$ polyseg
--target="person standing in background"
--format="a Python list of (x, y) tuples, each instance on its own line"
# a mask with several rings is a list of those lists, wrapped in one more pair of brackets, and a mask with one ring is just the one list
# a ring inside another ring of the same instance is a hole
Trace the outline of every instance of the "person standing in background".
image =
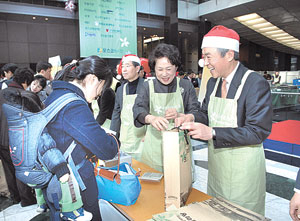
[(282, 76), (280, 76), (278, 71), (277, 70), (273, 76), (272, 81), (272, 85), (280, 86), (278, 85), (280, 85), (281, 77)]
[(47, 84), (45, 88), (43, 89), (46, 93), (47, 96), (49, 96), (49, 95), (52, 91), (51, 83), (53, 79), (51, 75), (52, 66), (49, 62), (45, 62), (41, 61), (37, 63), (36, 69), (37, 73), (36, 75), (41, 75), (47, 79)]
[(13, 76), (15, 71), (18, 67), (16, 64), (12, 63), (7, 63), (9, 64), (6, 64), (1, 68), (4, 73), (4, 78), (1, 80), (0, 85), (0, 90), (3, 89), (7, 88), (9, 83), (10, 84), (13, 80)]
[(2, 110), (2, 105), (6, 100), (5, 95), (8, 91), (17, 92), (21, 91), (26, 90), (33, 80), (34, 76), (34, 72), (28, 68), (19, 68), (15, 70), (15, 71), (13, 80), (9, 83), (7, 88), (0, 90), (0, 157), (2, 161), (3, 166), (11, 198), (14, 204), (21, 202), (21, 206), (23, 207), (31, 205), (36, 204), (36, 200), (33, 194), (33, 189), (23, 183), (16, 178), (15, 173), (15, 169), (12, 160), (11, 160), (9, 144), (8, 127), (6, 118)]
[(27, 90), (32, 91), (32, 92), (37, 94), (42, 102), (44, 102), (47, 97), (46, 93), (43, 89), (45, 88), (47, 83), (47, 79), (41, 75), (36, 75), (33, 80), (30, 86)]

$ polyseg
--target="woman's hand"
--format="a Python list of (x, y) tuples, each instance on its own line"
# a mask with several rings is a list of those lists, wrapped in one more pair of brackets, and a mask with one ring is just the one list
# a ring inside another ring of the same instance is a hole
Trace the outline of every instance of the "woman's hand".
[(179, 115), (175, 120), (175, 127), (179, 127), (180, 126), (184, 123), (189, 122), (193, 122), (194, 120), (194, 115), (192, 114), (179, 114)]
[(160, 131), (167, 130), (168, 126), (169, 123), (167, 119), (163, 117), (150, 115), (147, 115), (145, 119), (145, 122), (152, 125), (155, 128)]
[(176, 109), (174, 108), (170, 108), (166, 110), (165, 113), (165, 117), (167, 120), (174, 119), (178, 117), (178, 113)]

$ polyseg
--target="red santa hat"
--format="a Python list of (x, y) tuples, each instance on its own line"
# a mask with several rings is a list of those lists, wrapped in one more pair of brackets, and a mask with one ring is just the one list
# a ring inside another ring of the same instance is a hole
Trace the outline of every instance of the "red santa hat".
[(220, 25), (214, 27), (205, 35), (203, 39), (201, 48), (209, 47), (220, 48), (229, 49), (234, 51), (239, 52), (239, 42), (240, 38), (238, 34), (233, 30)]
[(141, 65), (141, 61), (138, 56), (137, 56), (133, 54), (129, 54), (122, 56), (122, 58), (118, 67), (117, 73), (120, 74), (122, 73), (122, 63), (125, 62), (129, 61), (133, 62), (137, 62), (140, 66)]
[(122, 58), (121, 63), (124, 62), (125, 62), (129, 61), (139, 63), (137, 64), (141, 65), (141, 61), (140, 61), (139, 57), (133, 54), (126, 54), (128, 55), (124, 55)]

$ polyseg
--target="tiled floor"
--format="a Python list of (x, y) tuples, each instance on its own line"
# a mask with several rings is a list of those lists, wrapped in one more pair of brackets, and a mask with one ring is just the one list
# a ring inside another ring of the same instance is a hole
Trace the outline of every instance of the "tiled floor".
[[(266, 202), (266, 217), (270, 218), (275, 221), (287, 221), (291, 220), (289, 213), (289, 198), (285, 196), (279, 198), (275, 193), (283, 187), (279, 185), (270, 185), (269, 186), (267, 182), (267, 192), (268, 188), (275, 194), (267, 193)], [(202, 143), (198, 143), (193, 141), (193, 145), (197, 145), (196, 146), (193, 157), (195, 161), (195, 181), (193, 187), (203, 192), (206, 192), (207, 178), (207, 148), (206, 144)], [(18, 204), (9, 207), (0, 213), (0, 221), (28, 221), (37, 215), (36, 210), (35, 212), (37, 206), (35, 205), (23, 208)], [(267, 173), (272, 175), (267, 181), (271, 183), (276, 181), (276, 177), (281, 178), (285, 178), (290, 182), (292, 182), (292, 187), (297, 174), (298, 168), (279, 163), (273, 161), (267, 160)], [(290, 195), (293, 190), (289, 189)]]

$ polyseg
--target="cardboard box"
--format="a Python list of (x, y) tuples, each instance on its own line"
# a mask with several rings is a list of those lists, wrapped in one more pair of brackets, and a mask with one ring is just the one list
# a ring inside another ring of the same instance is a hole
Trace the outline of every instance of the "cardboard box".
[(245, 220), (250, 221), (268, 221), (272, 220), (261, 215), (230, 202), (221, 198), (213, 198), (200, 202), (196, 202), (180, 208), (181, 209), (172, 208), (167, 212), (162, 213), (154, 215), (151, 220), (160, 221), (168, 220), (177, 221), (189, 220), (198, 221), (217, 221)]

